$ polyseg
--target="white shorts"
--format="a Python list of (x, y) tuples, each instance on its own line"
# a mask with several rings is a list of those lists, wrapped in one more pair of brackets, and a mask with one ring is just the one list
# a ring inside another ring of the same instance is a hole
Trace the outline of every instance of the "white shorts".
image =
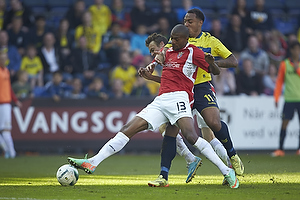
[(174, 124), (181, 118), (185, 117), (189, 117), (192, 118), (192, 116), (191, 109), (187, 92), (183, 91), (179, 91), (175, 92), (165, 93), (163, 94), (158, 96), (148, 105), (141, 111), (136, 115), (142, 118), (148, 122), (148, 129), (153, 131), (155, 130), (162, 124), (169, 122), (173, 125)]
[(197, 124), (200, 129), (203, 128), (209, 128), (208, 126), (201, 115), (197, 110), (198, 109), (193, 109), (192, 114), (193, 112), (193, 116), (197, 116), (196, 117)]
[(11, 130), (12, 127), (11, 122), (11, 104), (7, 103), (3, 104), (0, 104), (0, 131), (5, 130), (3, 129)]

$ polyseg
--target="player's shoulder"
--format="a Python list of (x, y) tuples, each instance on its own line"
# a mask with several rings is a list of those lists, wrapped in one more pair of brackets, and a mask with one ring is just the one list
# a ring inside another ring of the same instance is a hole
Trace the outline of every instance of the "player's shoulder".
[(191, 48), (200, 50), (202, 49), (199, 49), (196, 45), (189, 43), (190, 44), (186, 47)]
[(207, 40), (214, 41), (219, 41), (219, 39), (212, 35), (208, 32), (202, 32), (202, 34), (200, 38), (199, 39)]
[(87, 8), (91, 11), (93, 11), (97, 8), (96, 5), (91, 5)]
[(194, 55), (200, 56), (204, 56), (204, 54), (203, 50), (192, 44), (189, 44), (188, 48), (192, 48), (194, 53)]

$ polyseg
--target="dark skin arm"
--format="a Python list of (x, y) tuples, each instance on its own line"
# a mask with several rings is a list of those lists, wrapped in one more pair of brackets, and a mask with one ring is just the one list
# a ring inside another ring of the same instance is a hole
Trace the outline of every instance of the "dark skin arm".
[(225, 59), (223, 59), (215, 61), (215, 62), (219, 67), (224, 68), (236, 68), (238, 66), (238, 62), (236, 58), (232, 53), (230, 56)]
[(139, 67), (138, 73), (140, 76), (148, 80), (155, 81), (153, 82), (161, 83), (161, 77), (153, 75), (145, 68), (141, 67), (140, 69)]
[[(222, 59), (214, 62), (220, 67), (223, 68), (236, 68), (238, 66), (238, 62), (236, 58), (232, 53), (230, 56), (229, 55), (226, 59)], [(162, 52), (156, 51), (158, 52), (154, 52), (156, 53), (155, 60), (160, 64), (162, 64), (164, 62), (164, 58), (167, 48), (164, 48)], [(212, 72), (215, 76), (215, 74), (211, 71), (211, 74)]]
[[(210, 72), (214, 74), (214, 75), (218, 75), (220, 74), (220, 70), (218, 66), (214, 60), (214, 57), (210, 54), (205, 54), (205, 59), (208, 64), (209, 64), (209, 68)], [(141, 67), (140, 69), (139, 67), (138, 73), (140, 76), (148, 80), (154, 81), (158, 83), (161, 83), (161, 77), (153, 75), (145, 68)]]
[(220, 69), (218, 65), (216, 63), (214, 58), (211, 54), (207, 53), (205, 53), (205, 59), (206, 61), (209, 65), (209, 69), (210, 73), (212, 73), (214, 75), (219, 75), (220, 73)]

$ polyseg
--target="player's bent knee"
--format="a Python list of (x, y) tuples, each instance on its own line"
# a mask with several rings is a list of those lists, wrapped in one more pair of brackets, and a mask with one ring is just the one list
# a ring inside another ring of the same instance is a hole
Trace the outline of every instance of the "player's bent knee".
[(134, 118), (133, 120), (123, 126), (120, 131), (130, 138), (136, 134), (137, 133), (144, 130), (148, 129), (148, 122), (141, 118)]
[(218, 120), (213, 119), (213, 120), (208, 121), (207, 123), (210, 128), (211, 128), (213, 132), (217, 132), (220, 131), (220, 130), (222, 126), (220, 121)]
[(198, 138), (199, 137), (195, 134), (191, 132), (183, 132), (182, 130), (182, 133), (187, 141), (191, 144), (193, 144), (191, 145), (195, 144)]

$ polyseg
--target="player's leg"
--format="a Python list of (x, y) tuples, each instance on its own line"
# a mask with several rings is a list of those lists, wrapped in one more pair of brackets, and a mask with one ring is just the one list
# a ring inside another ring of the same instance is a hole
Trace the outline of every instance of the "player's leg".
[(7, 129), (6, 129), (2, 131), (2, 135), (7, 147), (7, 149), (9, 153), (9, 158), (15, 158), (16, 154), (16, 152), (14, 146), (13, 140), (11, 134), (11, 130)]
[(87, 159), (87, 156), (83, 159), (68, 158), (69, 163), (74, 166), (78, 168), (82, 169), (87, 173), (93, 173), (98, 165), (105, 159), (110, 156), (118, 152), (129, 142), (130, 138), (134, 136), (135, 134), (139, 132), (147, 129), (154, 130), (160, 126), (163, 123), (167, 122), (167, 118), (163, 114), (157, 107), (161, 104), (160, 98), (157, 97), (155, 100), (140, 112), (129, 122), (121, 128), (120, 132), (117, 133), (114, 138), (110, 139), (100, 150), (97, 154), (89, 159)]
[[(232, 170), (226, 166), (215, 153), (209, 143), (203, 139), (198, 137), (194, 127), (194, 124), (192, 115), (188, 100), (187, 94), (184, 92), (178, 92), (176, 96), (169, 96), (172, 98), (166, 99), (167, 105), (162, 106), (163, 112), (168, 118), (171, 124), (173, 125), (176, 123), (189, 143), (193, 145), (200, 150), (201, 153), (203, 154), (215, 164), (216, 164), (228, 180), (230, 187), (234, 188), (238, 187), (238, 182), (235, 176), (234, 170), (233, 172), (229, 172)], [(150, 181), (148, 184), (151, 186), (165, 186), (161, 185), (162, 181), (162, 173), (156, 181)], [(174, 153), (175, 148), (163, 148), (162, 151), (173, 151)], [(171, 152), (167, 153), (163, 152), (162, 154), (170, 154), (175, 155)], [(170, 133), (170, 136), (174, 137), (174, 133)], [(201, 141), (204, 141), (202, 145)], [(168, 135), (168, 132), (165, 133)]]
[(293, 103), (291, 103), (285, 102), (284, 105), (282, 115), (282, 120), (280, 132), (279, 143), (279, 149), (275, 150), (277, 151), (272, 152), (271, 156), (276, 157), (280, 156), (284, 156), (285, 154), (284, 150), (283, 149), (284, 142), (286, 137), (286, 130), (290, 120), (293, 118), (294, 112), (294, 107)]
[(210, 107), (203, 110), (202, 110), (201, 114), (203, 117), (208, 126), (214, 131), (214, 134), (219, 141), (221, 141), (225, 148), (229, 157), (233, 167), (237, 175), (242, 175), (244, 172), (244, 166), (241, 160), (237, 154), (233, 146), (233, 144), (230, 136), (228, 127), (226, 123), (220, 120), (220, 118), (219, 109), (215, 107)]
[(193, 115), (197, 116), (196, 117), (198, 127), (201, 129), (202, 135), (204, 139), (210, 143), (214, 150), (217, 154), (223, 161), (223, 162), (227, 164), (227, 166), (231, 166), (231, 163), (226, 150), (221, 142), (217, 139), (212, 131), (205, 122), (203, 118), (200, 114), (195, 108), (193, 111)]
[[(190, 151), (184, 142), (184, 141), (181, 135), (180, 134), (177, 134), (176, 138), (176, 151), (179, 155), (184, 157), (188, 165), (196, 160), (196, 156)], [(167, 128), (167, 126), (169, 130), (167, 131), (172, 132), (171, 127), (172, 125), (168, 124), (170, 123), (167, 123), (162, 125), (158, 128), (163, 137), (164, 136)], [(175, 132), (176, 132), (177, 129), (177, 133), (179, 132), (179, 129), (175, 126), (173, 126)]]
[(14, 146), (13, 140), (11, 134), (11, 104), (2, 104), (1, 107), (1, 122), (2, 136), (7, 148), (7, 153), (8, 151), (9, 158), (13, 158), (16, 156), (16, 152)]
[(128, 124), (124, 125), (120, 131), (101, 148), (97, 154), (92, 157), (88, 159), (87, 160), (87, 156), (83, 159), (77, 159), (69, 157), (68, 158), (69, 163), (77, 168), (83, 169), (85, 172), (90, 174), (94, 172), (96, 168), (103, 160), (112, 155), (113, 155), (123, 149), (125, 145), (129, 142), (130, 138), (139, 132), (147, 129), (148, 127), (148, 122), (145, 120), (137, 116), (135, 116)]
[(179, 130), (176, 126), (167, 125), (168, 128), (166, 129), (162, 144), (161, 151), (161, 163), (160, 165), (161, 169), (159, 177), (156, 180), (147, 182), (149, 183), (147, 184), (152, 187), (167, 187), (169, 186), (168, 181), (168, 176), (171, 165), (171, 163), (174, 158), (176, 154), (176, 135), (178, 134)]
[(5, 158), (9, 158), (9, 154), (8, 149), (4, 140), (0, 131), (0, 147), (3, 151), (4, 152), (4, 156)]
[(204, 120), (209, 127), (214, 133), (215, 137), (221, 142), (225, 148), (235, 171), (238, 175), (242, 175), (244, 172), (244, 167), (242, 162), (238, 155), (237, 155), (232, 142), (227, 125), (227, 124), (220, 120), (220, 116), (219, 109), (215, 95), (212, 87), (210, 83), (206, 82), (206, 83), (199, 84), (194, 86), (194, 97), (195, 99), (194, 106), (204, 119)]
[(182, 132), (182, 133), (189, 143), (193, 145), (196, 148), (214, 164), (217, 166), (226, 179), (228, 181), (231, 188), (236, 188), (240, 185), (237, 179), (233, 170), (227, 167), (217, 155), (214, 151), (210, 144), (205, 140), (198, 136), (194, 128), (192, 119), (187, 117), (185, 118), (181, 118), (177, 123)]
[[(178, 135), (179, 129), (174, 125), (180, 118), (188, 116), (192, 119), (191, 110), (190, 105), (188, 100), (188, 96), (186, 92), (177, 92), (173, 93), (165, 94), (164, 104), (161, 107), (165, 116), (167, 116), (169, 121), (172, 125), (168, 125), (165, 132), (163, 143), (161, 151), (161, 170), (158, 179), (148, 182), (148, 186), (160, 187), (164, 187), (168, 186), (167, 179), (168, 181), (168, 175), (171, 165), (171, 163), (175, 156), (177, 147), (176, 142), (176, 136)], [(182, 139), (180, 142), (182, 148), (178, 152), (181, 153), (185, 150), (183, 148), (187, 148)], [(194, 156), (192, 155), (191, 161), (193, 161)]]
[[(172, 160), (174, 159), (177, 150), (177, 153), (185, 158), (188, 164), (187, 166), (188, 170), (188, 174), (186, 182), (190, 182), (194, 176), (196, 172), (196, 171), (201, 164), (202, 163), (201, 158), (194, 156), (194, 155), (188, 148), (184, 142), (183, 139), (179, 133), (178, 135), (179, 129), (176, 125), (170, 125), (169, 122), (164, 133), (164, 137), (162, 146), (161, 157), (161, 170), (160, 175), (161, 175), (163, 179), (168, 180), (168, 175)], [(173, 149), (175, 144), (176, 145), (175, 147), (176, 151), (174, 153)], [(149, 186), (153, 185), (153, 182), (150, 182)], [(157, 180), (154, 181), (157, 182)]]

